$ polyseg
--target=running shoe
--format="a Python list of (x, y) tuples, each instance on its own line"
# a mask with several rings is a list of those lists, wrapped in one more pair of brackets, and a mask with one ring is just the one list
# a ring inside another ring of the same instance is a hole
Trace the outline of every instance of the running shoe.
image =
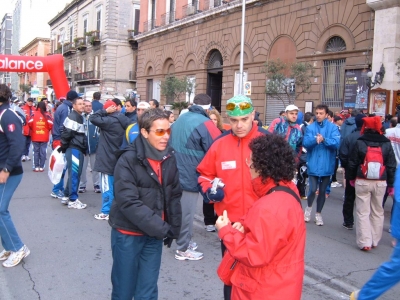
[(58, 191), (57, 193), (52, 192), (50, 195), (52, 198), (56, 198), (61, 199), (64, 197), (64, 193), (62, 191)]
[(1, 252), (0, 253), (0, 261), (2, 261), (7, 260), (10, 255), (11, 255), (11, 251), (6, 251), (5, 249)]
[(312, 207), (309, 207), (307, 206), (304, 213), (304, 220), (305, 222), (309, 222), (311, 218), (311, 215)]
[(23, 247), (19, 250), (16, 252), (11, 252), (11, 253), (7, 259), (7, 260), (3, 262), (3, 266), (6, 267), (13, 267), (17, 265), (21, 262), (23, 258), (27, 257), (30, 253), (30, 251), (25, 244)]
[(66, 205), (68, 205), (69, 201), (69, 197), (67, 196), (63, 196), (61, 199), (61, 204)]
[(205, 228), (207, 232), (215, 232), (216, 230), (214, 225), (206, 225)]
[(26, 156), (24, 155), (22, 155), (21, 160), (23, 162), (27, 161), (26, 160)]
[(175, 255), (175, 259), (183, 261), (184, 260), (199, 260), (203, 258), (204, 257), (203, 253), (202, 253), (187, 249), (185, 252), (177, 250), (176, 249)]
[(32, 170), (35, 172), (39, 172), (39, 167), (37, 167)]
[(79, 199), (74, 200), (76, 201), (70, 201), (69, 200), (68, 205), (69, 210), (70, 208), (75, 209), (84, 209), (88, 206), (87, 205), (80, 202)]
[(314, 222), (315, 222), (317, 226), (322, 226), (324, 225), (323, 221), (322, 216), (320, 213), (316, 213), (315, 215), (315, 219)]
[(100, 220), (109, 220), (109, 216), (108, 214), (100, 213), (99, 214), (95, 214), (94, 217), (95, 219)]
[(197, 249), (198, 248), (198, 244), (195, 242), (191, 240), (190, 240), (189, 244), (188, 249), (193, 251)]
[(78, 191), (78, 193), (85, 193), (86, 191), (86, 187), (80, 187)]
[(343, 227), (348, 230), (353, 230), (353, 224), (349, 224), (343, 223), (342, 226)]
[(97, 185), (95, 186), (94, 187), (94, 192), (97, 193), (101, 193), (101, 190), (99, 186)]
[(27, 161), (31, 161), (31, 158), (29, 156), (25, 156), (25, 158)]
[(39, 172), (44, 172), (44, 168), (39, 168)]

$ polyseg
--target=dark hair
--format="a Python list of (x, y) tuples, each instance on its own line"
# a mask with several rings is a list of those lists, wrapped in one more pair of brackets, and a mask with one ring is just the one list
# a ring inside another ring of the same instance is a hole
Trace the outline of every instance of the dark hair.
[(157, 109), (158, 107), (159, 109), (159, 103), (156, 99), (152, 99), (149, 101), (153, 101), (153, 102)]
[(316, 106), (315, 110), (325, 110), (325, 113), (328, 113), (329, 109), (327, 105), (323, 104), (320, 104)]
[(82, 100), (84, 99), (77, 97), (79, 98), (76, 98), (72, 100), (72, 104), (75, 105), (78, 100)]
[(395, 117), (391, 118), (390, 121), (391, 127), (396, 127), (398, 122), (398, 119)]
[(308, 123), (308, 121), (309, 123), (312, 118), (313, 120), (314, 114), (310, 112), (308, 112), (304, 114), (304, 121)]
[[(252, 152), (252, 158), (254, 169), (259, 173), (263, 183), (269, 178), (273, 179), (277, 184), (280, 181), (291, 181), (294, 177), (295, 169), (295, 159), (293, 150), (283, 137), (276, 134), (269, 134), (254, 138), (250, 143), (249, 146)], [(268, 155), (264, 154), (268, 151)]]
[(280, 110), (279, 116), (282, 116), (280, 115), (285, 114), (285, 112), (283, 109), (281, 112)]
[(385, 121), (388, 121), (392, 119), (394, 117), (390, 114), (387, 114), (385, 117)]
[(339, 116), (334, 116), (334, 122), (336, 122), (340, 120), (344, 120)]
[(368, 117), (375, 117), (377, 115), (375, 113), (372, 113), (368, 114)]
[(46, 118), (46, 114), (47, 110), (46, 104), (42, 101), (38, 102), (36, 110), (39, 111), (40, 111), (41, 115), (42, 113), (43, 118), (47, 119)]
[(93, 99), (98, 100), (100, 100), (101, 96), (101, 93), (100, 92), (97, 92), (93, 93)]
[(172, 111), (168, 111), (166, 110), (165, 112), (168, 116), (169, 118), (172, 113), (173, 115), (173, 112)]
[(328, 110), (328, 114), (332, 119), (334, 115), (334, 113), (330, 110)]
[(354, 117), (361, 113), (359, 110), (355, 109), (353, 111), (352, 109), (351, 116), (352, 117)]
[(137, 102), (135, 100), (131, 99), (127, 99), (125, 102), (125, 103), (128, 102), (132, 105), (130, 106), (137, 107)]
[(167, 120), (169, 119), (169, 115), (164, 111), (160, 109), (154, 108), (150, 109), (146, 109), (142, 115), (140, 116), (138, 121), (140, 129), (144, 128), (148, 133), (154, 121), (161, 119), (165, 119)]
[(8, 102), (12, 95), (10, 88), (5, 84), (0, 84), (0, 102)]
[(121, 100), (117, 99), (119, 98), (115, 98), (111, 100), (118, 106), (121, 106), (122, 108), (122, 104)]

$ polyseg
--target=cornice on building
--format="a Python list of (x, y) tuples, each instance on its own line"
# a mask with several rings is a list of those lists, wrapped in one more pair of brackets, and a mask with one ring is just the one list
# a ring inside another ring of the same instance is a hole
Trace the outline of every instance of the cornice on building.
[(29, 50), (32, 46), (41, 41), (44, 42), (50, 42), (50, 39), (48, 38), (42, 38), (36, 37), (38, 38), (35, 38), (25, 46), (23, 47), (18, 51), (19, 53), (20, 54)]
[(52, 19), (47, 23), (51, 26), (55, 23), (61, 18), (66, 15), (68, 15), (71, 10), (75, 8), (78, 4), (85, 2), (87, 0), (73, 0), (72, 2), (66, 5), (64, 9), (60, 12)]
[(391, 8), (396, 7), (400, 7), (400, 1), (398, 0), (367, 0), (366, 3), (366, 4), (374, 10), (379, 10)]

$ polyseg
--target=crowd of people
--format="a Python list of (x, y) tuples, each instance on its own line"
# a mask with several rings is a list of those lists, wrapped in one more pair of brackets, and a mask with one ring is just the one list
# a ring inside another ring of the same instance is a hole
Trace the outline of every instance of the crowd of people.
[[(175, 247), (175, 258), (179, 261), (196, 261), (204, 257), (193, 237), (193, 224), (199, 195), (203, 200), (204, 228), (209, 232), (217, 231), (221, 241), (222, 262), (232, 260), (228, 281), (224, 280), (223, 299), (300, 299), (303, 279), (306, 224), (311, 221), (314, 201), (317, 197), (314, 218), (315, 225), (324, 226), (322, 211), (331, 188), (345, 186), (343, 200), (343, 228), (350, 230), (356, 228), (356, 246), (363, 251), (370, 251), (378, 246), (382, 235), (384, 216), (383, 206), (387, 197), (394, 195), (396, 165), (400, 162), (400, 126), (395, 118), (382, 118), (351, 109), (334, 113), (324, 104), (317, 105), (314, 112), (303, 113), (295, 104), (288, 105), (269, 126), (263, 126), (250, 98), (239, 94), (228, 100), (225, 107), (228, 128), (206, 94), (196, 95), (191, 106), (176, 119), (173, 113), (162, 109), (157, 100), (136, 102), (133, 98), (123, 102), (116, 98), (100, 103), (101, 93), (95, 92), (92, 99), (86, 101), (71, 89), (57, 107), (52, 107), (45, 98), (35, 105), (32, 97), (21, 107), (13, 103), (10, 90), (4, 85), (0, 85), (0, 219), (0, 231), (3, 250), (0, 255), (4, 267), (13, 267), (31, 252), (19, 237), (8, 211), (9, 202), (22, 177), (22, 162), (31, 160), (28, 154), (33, 143), (33, 172), (44, 172), (48, 145), (54, 150), (65, 154), (66, 166), (59, 182), (52, 187), (51, 195), (70, 209), (85, 209), (84, 194), (89, 191), (87, 172), (91, 172), (94, 193), (101, 193), (102, 204), (99, 213), (93, 216), (98, 220), (107, 220), (111, 227), (112, 271), (112, 299), (157, 299), (162, 246)], [(343, 168), (345, 181), (341, 184), (335, 176), (339, 165)], [(363, 296), (366, 292), (362, 290), (351, 295), (355, 299), (370, 299)], [(385, 271), (394, 269), (398, 265), (396, 259)], [(398, 226), (392, 223), (393, 232), (398, 232)], [(400, 251), (399, 245), (394, 241), (395, 251)], [(307, 201), (303, 209), (301, 199)]]

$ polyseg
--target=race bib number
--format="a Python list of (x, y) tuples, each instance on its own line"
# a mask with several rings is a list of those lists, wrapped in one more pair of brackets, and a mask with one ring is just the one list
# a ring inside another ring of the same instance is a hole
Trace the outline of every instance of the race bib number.
[(236, 169), (236, 161), (228, 161), (224, 162), (221, 162), (222, 171), (223, 170)]

